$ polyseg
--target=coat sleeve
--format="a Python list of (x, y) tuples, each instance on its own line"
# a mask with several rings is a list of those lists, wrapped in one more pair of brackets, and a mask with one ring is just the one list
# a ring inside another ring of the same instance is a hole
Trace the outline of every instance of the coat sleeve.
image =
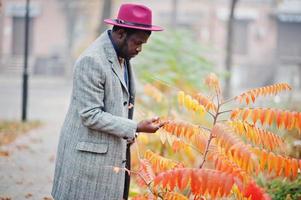
[(83, 124), (84, 125), (89, 128), (117, 136), (122, 138), (131, 139), (135, 138), (136, 127), (137, 129), (137, 123), (134, 121), (126, 118), (113, 115), (107, 112), (103, 111), (104, 105), (104, 91), (105, 77), (106, 77), (100, 62), (95, 61), (94, 57), (83, 57), (76, 63), (74, 73), (74, 87), (73, 91), (78, 105), (78, 111)]

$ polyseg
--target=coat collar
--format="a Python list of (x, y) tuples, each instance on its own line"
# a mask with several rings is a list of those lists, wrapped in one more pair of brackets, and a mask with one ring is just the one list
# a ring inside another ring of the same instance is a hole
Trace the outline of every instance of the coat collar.
[(117, 76), (128, 95), (131, 94), (130, 99), (132, 102), (135, 97), (135, 81), (134, 74), (133, 70), (129, 61), (127, 61), (128, 72), (129, 78), (130, 90), (129, 92), (124, 79), (124, 75), (120, 66), (116, 52), (110, 39), (108, 33), (108, 31), (105, 31), (99, 38), (104, 50), (104, 52), (108, 60), (111, 64), (111, 67), (114, 72)]
[[(105, 31), (100, 37), (102, 42), (103, 48), (104, 46), (104, 51), (108, 60), (111, 64), (111, 67), (112, 69), (119, 79), (122, 85), (128, 94), (129, 94), (129, 92), (125, 82), (123, 73), (120, 65), (118, 59), (116, 52), (112, 43), (109, 37), (108, 32), (109, 31)], [(129, 68), (131, 67), (129, 66), (128, 66)]]

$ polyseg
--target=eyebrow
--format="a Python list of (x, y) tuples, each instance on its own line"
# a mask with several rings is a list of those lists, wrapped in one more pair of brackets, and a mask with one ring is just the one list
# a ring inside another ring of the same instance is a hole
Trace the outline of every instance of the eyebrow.
[(137, 43), (142, 43), (142, 44), (147, 42), (145, 41), (144, 41), (141, 39), (134, 38), (134, 41)]

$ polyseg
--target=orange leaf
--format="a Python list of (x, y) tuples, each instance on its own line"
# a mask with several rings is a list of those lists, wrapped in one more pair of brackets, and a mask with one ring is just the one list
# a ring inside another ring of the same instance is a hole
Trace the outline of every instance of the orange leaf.
[(284, 128), (287, 128), (287, 122), (288, 124), (287, 119), (288, 112), (286, 111), (282, 111), (282, 117), (281, 115), (282, 121), (283, 126), (284, 124)]
[(186, 179), (185, 181), (183, 177), (184, 171), (184, 169), (180, 169), (175, 173), (175, 177), (177, 181), (177, 185), (180, 190), (182, 190), (186, 187), (187, 183)]
[(249, 96), (246, 96), (245, 99), (247, 106), (250, 102)]
[(264, 111), (262, 113), (262, 118), (264, 118), (264, 121), (261, 120), (262, 125), (268, 124), (269, 121), (272, 116), (271, 115), (271, 110), (269, 109), (264, 109)]
[(260, 116), (260, 109), (253, 109), (252, 116), (253, 124), (257, 124), (256, 123)]
[(138, 173), (139, 173), (136, 180), (139, 186), (144, 187), (152, 181), (154, 177), (155, 176), (153, 171), (151, 165), (148, 160), (144, 159), (141, 159), (140, 162), (140, 167)]
[(278, 128), (280, 128), (282, 124), (283, 120), (282, 118), (283, 116), (281, 111), (279, 110), (278, 109), (276, 116), (277, 116), (276, 119), (277, 120), (276, 123)]
[(140, 196), (136, 196), (131, 199), (133, 200), (149, 200), (149, 198), (147, 196), (143, 195), (138, 195)]
[(244, 111), (242, 116), (242, 120), (245, 121), (246, 121), (249, 115), (250, 111), (251, 110), (247, 109), (245, 110)]
[[(175, 180), (171, 179), (176, 179), (177, 186), (180, 190), (186, 186), (190, 180), (190, 189), (193, 195), (202, 195), (209, 194), (212, 198), (219, 197), (228, 196), (230, 193), (229, 187), (232, 188), (233, 184), (236, 183), (239, 185), (242, 184), (231, 175), (227, 173), (221, 172), (216, 170), (206, 169), (199, 169), (183, 168), (181, 169), (176, 169), (163, 172), (157, 175), (154, 179), (154, 185), (162, 184), (163, 189), (168, 187), (169, 189), (173, 188)], [(218, 192), (222, 190), (224, 192)], [(224, 184), (227, 183), (227, 185)]]
[(153, 168), (155, 173), (168, 170), (171, 169), (179, 167), (184, 167), (184, 165), (183, 164), (161, 156), (149, 150), (148, 149), (145, 153), (144, 157), (150, 162)]
[[(190, 171), (183, 169), (184, 170), (179, 170), (179, 173), (183, 172), (182, 173), (180, 177), (180, 173), (177, 178), (178, 178), (178, 183), (181, 182), (181, 187), (179, 184), (178, 187), (181, 191), (182, 187), (183, 189), (187, 187), (189, 181), (190, 175)], [(181, 177), (182, 179), (182, 180), (180, 179)]]
[(260, 117), (260, 121), (262, 125), (264, 125), (267, 115), (266, 116), (267, 112), (267, 109), (263, 109), (265, 110), (262, 110)]
[(204, 106), (204, 107), (207, 111), (212, 110), (212, 111), (216, 111), (216, 109), (217, 109), (215, 105), (211, 100), (200, 93), (199, 93), (193, 97), (198, 101), (198, 103), (203, 106)]
[(273, 121), (275, 117), (276, 119), (276, 112), (274, 110), (270, 110), (270, 117), (268, 123), (268, 124), (270, 127)]
[(285, 161), (284, 157), (280, 156), (275, 157), (277, 158), (277, 162), (275, 171), (277, 176), (281, 176), (283, 169)]
[(267, 162), (268, 160), (268, 172), (271, 173), (273, 168), (274, 170), (276, 167), (276, 163), (277, 163), (275, 154), (271, 152), (269, 152)]
[(261, 160), (260, 165), (260, 169), (263, 170), (264, 170), (266, 162), (267, 162), (268, 155), (266, 151), (264, 149), (261, 153), (260, 162)]
[(280, 92), (286, 90), (291, 90), (291, 88), (288, 84), (284, 83), (278, 83), (280, 84), (276, 84), (268, 86), (257, 88), (250, 90), (239, 95), (235, 97), (235, 99), (240, 101), (241, 102), (244, 98), (247, 104), (249, 104), (251, 97), (252, 102), (254, 103), (256, 99), (256, 97), (261, 96), (271, 95), (275, 95)]
[(287, 124), (286, 129), (291, 130), (292, 130), (292, 129), (294, 125), (294, 112), (291, 113), (287, 112)]
[(202, 188), (200, 187), (201, 183), (199, 179), (199, 177), (196, 170), (192, 170), (191, 173), (191, 192), (196, 195), (200, 195), (201, 193), (202, 192), (198, 189)]
[(253, 104), (255, 102), (256, 96), (254, 92), (252, 91), (251, 90), (250, 94)]
[(164, 200), (188, 200), (188, 198), (183, 195), (179, 193), (172, 192), (168, 192), (164, 194), (164, 197), (163, 195)]
[(297, 121), (296, 119), (297, 122), (295, 126), (296, 126), (296, 127), (299, 131), (300, 133), (301, 129), (301, 113), (298, 113), (298, 116), (296, 117)]
[(297, 159), (293, 158), (291, 161), (292, 167), (292, 178), (296, 178), (298, 174), (298, 163)]
[(285, 176), (288, 177), (290, 176), (292, 167), (291, 165), (291, 161), (287, 158), (285, 158)]
[(236, 109), (232, 111), (231, 114), (230, 118), (233, 120), (237, 118), (238, 118), (238, 117), (240, 113), (240, 109)]

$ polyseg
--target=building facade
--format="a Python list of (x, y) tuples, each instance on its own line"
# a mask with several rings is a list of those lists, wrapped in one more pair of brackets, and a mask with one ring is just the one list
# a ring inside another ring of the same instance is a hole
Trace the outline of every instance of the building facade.
[[(49, 1), (31, 0), (29, 16), (30, 16), (29, 27), (29, 67), (30, 73), (35, 74), (43, 73), (50, 74), (59, 74), (64, 72), (64, 60), (67, 41), (66, 32), (66, 22), (63, 15), (63, 10), (57, 0)], [(4, 73), (5, 72), (19, 73), (22, 69), (24, 57), (25, 31), (25, 12), (26, 8), (25, 1), (15, 0), (4, 0), (2, 5), (1, 22), (2, 25), (0, 31), (1, 57), (1, 61), (0, 72)]]

